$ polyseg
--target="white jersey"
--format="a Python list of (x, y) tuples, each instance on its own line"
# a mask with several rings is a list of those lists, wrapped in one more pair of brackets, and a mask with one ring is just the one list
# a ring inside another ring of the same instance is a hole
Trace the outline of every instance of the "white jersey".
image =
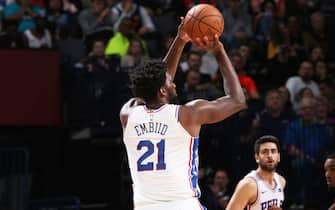
[(259, 176), (255, 170), (254, 170), (245, 176), (254, 179), (257, 184), (257, 198), (254, 203), (250, 204), (247, 206), (247, 210), (266, 210), (272, 206), (274, 205), (280, 207), (281, 207), (284, 200), (284, 196), (283, 187), (280, 178), (279, 174), (275, 173), (274, 176), (274, 180), (276, 184), (277, 185), (273, 188), (272, 188)]
[(156, 110), (149, 110), (144, 106), (138, 106), (134, 108), (128, 116), (127, 124), (124, 130), (124, 142), (126, 146), (131, 176), (133, 181), (134, 201), (135, 207), (142, 207), (148, 205), (157, 204), (166, 202), (198, 197), (200, 196), (200, 190), (198, 184), (198, 149), (199, 139), (190, 135), (182, 126), (179, 121), (180, 105), (166, 104)]
[(44, 35), (40, 38), (36, 37), (32, 32), (31, 30), (26, 30), (24, 33), (28, 41), (29, 48), (40, 48), (44, 46), (44, 45), (51, 49), (52, 45), (52, 41), (50, 33), (46, 28), (44, 31)]

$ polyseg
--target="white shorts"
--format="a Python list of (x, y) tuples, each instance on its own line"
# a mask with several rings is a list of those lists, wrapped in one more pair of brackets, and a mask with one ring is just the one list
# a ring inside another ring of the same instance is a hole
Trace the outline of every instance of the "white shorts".
[(206, 210), (207, 208), (201, 205), (201, 204), (197, 198), (190, 198), (192, 199), (180, 200), (176, 201), (166, 202), (159, 204), (154, 204), (148, 205), (144, 207), (137, 207), (135, 206), (134, 210)]

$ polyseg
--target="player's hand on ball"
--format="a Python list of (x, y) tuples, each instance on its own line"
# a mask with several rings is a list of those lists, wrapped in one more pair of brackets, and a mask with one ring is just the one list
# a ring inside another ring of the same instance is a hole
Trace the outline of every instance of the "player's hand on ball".
[(180, 38), (186, 43), (190, 41), (191, 40), (187, 33), (186, 32), (184, 24), (184, 17), (180, 17), (181, 21), (181, 22), (178, 27), (178, 34), (179, 38)]
[(192, 44), (193, 44), (197, 47), (203, 50), (210, 51), (215, 51), (219, 49), (222, 45), (223, 44), (219, 41), (219, 37), (216, 33), (213, 40), (208, 40), (210, 39), (206, 36), (202, 37), (203, 38), (198, 37), (194, 40), (193, 40)]

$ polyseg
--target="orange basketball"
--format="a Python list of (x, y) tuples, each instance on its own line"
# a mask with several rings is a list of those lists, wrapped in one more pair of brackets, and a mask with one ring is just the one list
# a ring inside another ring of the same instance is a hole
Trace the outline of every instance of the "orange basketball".
[(198, 37), (201, 38), (208, 35), (209, 40), (213, 40), (216, 33), (219, 37), (221, 35), (224, 29), (224, 20), (222, 15), (220, 11), (215, 7), (209, 4), (199, 4), (189, 9), (185, 17), (184, 23), (186, 31), (190, 38), (193, 40)]

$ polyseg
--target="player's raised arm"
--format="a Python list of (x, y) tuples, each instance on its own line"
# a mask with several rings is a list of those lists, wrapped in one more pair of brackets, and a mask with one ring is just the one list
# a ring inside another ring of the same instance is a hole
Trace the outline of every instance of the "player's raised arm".
[(185, 18), (181, 17), (181, 22), (178, 28), (178, 32), (167, 53), (163, 60), (167, 65), (167, 73), (169, 73), (172, 79), (173, 80), (176, 73), (177, 67), (178, 64), (185, 45), (190, 39), (186, 33), (184, 27), (184, 19)]
[(224, 48), (223, 44), (219, 41), (218, 36), (215, 36), (215, 41), (209, 41), (206, 37), (203, 39), (198, 39), (193, 43), (198, 47), (207, 50), (211, 50), (215, 55), (219, 65), (222, 76), (224, 79), (224, 88), (226, 95), (217, 99), (212, 101), (200, 100), (193, 101), (185, 105), (185, 113), (191, 117), (194, 124), (205, 124), (218, 122), (247, 107), (246, 104), (246, 100), (241, 86), (235, 71)]
[(250, 178), (243, 178), (238, 184), (235, 189), (234, 193), (229, 202), (226, 208), (226, 210), (242, 210), (249, 204), (251, 204), (256, 201), (257, 197), (257, 185), (255, 181)]

